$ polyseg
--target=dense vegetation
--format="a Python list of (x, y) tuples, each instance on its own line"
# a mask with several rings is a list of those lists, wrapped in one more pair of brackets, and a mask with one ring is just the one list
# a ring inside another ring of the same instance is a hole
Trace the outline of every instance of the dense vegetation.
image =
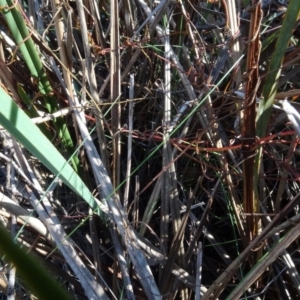
[(2, 299), (56, 299), (197, 299), (297, 299), (300, 292), (298, 237), (300, 233), (299, 212), (299, 156), (300, 117), (299, 113), (300, 5), (299, 0), (251, 0), (145, 1), (141, 0), (105, 1), (22, 1), (0, 0), (0, 90), (1, 158), (0, 249), (2, 254), (0, 286)]

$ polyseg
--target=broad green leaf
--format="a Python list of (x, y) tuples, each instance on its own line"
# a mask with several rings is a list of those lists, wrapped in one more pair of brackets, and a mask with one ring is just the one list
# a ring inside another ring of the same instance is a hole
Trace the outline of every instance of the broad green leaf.
[(0, 245), (1, 255), (5, 254), (7, 259), (17, 268), (17, 272), (32, 291), (39, 299), (49, 300), (56, 299), (68, 300), (71, 299), (63, 289), (59, 285), (36, 260), (30, 254), (26, 254), (25, 250), (20, 249), (12, 240), (8, 234), (2, 226), (0, 226), (0, 238), (1, 242)]
[(4, 90), (0, 88), (1, 107), (0, 108), (0, 124), (9, 132), (29, 151), (44, 164), (47, 168), (61, 179), (69, 187), (86, 201), (93, 210), (98, 209), (98, 206), (90, 191), (81, 179), (64, 158), (44, 135), (40, 130), (20, 108), (16, 104)]

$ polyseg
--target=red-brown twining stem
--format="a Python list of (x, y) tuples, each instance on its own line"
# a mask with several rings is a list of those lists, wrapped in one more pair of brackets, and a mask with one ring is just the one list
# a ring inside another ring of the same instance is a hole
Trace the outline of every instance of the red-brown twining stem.
[(253, 214), (255, 205), (254, 184), (255, 147), (252, 147), (255, 143), (256, 130), (255, 126), (256, 112), (256, 94), (259, 83), (259, 75), (258, 70), (261, 45), (259, 40), (260, 34), (259, 35), (262, 17), (262, 12), (259, 0), (252, 0), (252, 6), (250, 9), (251, 17), (249, 35), (248, 48), (245, 93), (244, 114), (242, 129), (242, 151), (244, 163), (243, 162), (244, 180), (244, 212), (251, 215), (246, 217), (247, 231), (247, 237), (249, 241), (253, 240), (255, 233), (255, 224)]

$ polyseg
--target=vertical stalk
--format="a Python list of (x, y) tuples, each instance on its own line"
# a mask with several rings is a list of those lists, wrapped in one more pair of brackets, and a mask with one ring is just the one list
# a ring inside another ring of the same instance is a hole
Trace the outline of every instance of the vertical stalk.
[[(110, 75), (111, 77), (110, 84), (111, 98), (113, 102), (120, 97), (120, 61), (119, 38), (119, 19), (118, 15), (119, 9), (117, 0), (113, 0), (111, 3), (111, 36), (110, 40), (111, 48), (111, 63), (110, 61), (111, 71)], [(120, 136), (119, 132), (120, 126), (120, 116), (121, 112), (120, 107), (119, 100), (117, 100), (112, 108), (111, 113), (112, 120), (113, 146), (113, 185), (115, 189), (119, 186), (120, 180), (120, 153), (121, 149), (120, 144)]]
[(252, 241), (256, 233), (257, 229), (253, 215), (259, 209), (257, 205), (255, 209), (254, 184), (255, 151), (254, 146), (256, 134), (255, 119), (256, 121), (256, 93), (259, 83), (259, 75), (258, 70), (261, 45), (259, 39), (260, 35), (259, 35), (262, 17), (261, 5), (259, 0), (252, 0), (251, 16), (249, 38), (248, 45), (247, 66), (246, 72), (247, 72), (245, 92), (244, 113), (242, 132), (242, 138), (243, 136), (242, 144), (244, 179), (244, 211), (246, 214), (246, 222), (247, 226), (246, 231), (246, 235), (249, 242)]

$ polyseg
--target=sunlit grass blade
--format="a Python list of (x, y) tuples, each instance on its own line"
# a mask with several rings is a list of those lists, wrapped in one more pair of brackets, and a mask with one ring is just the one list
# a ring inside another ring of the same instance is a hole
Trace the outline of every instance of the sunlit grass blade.
[(285, 112), (290, 121), (293, 125), (294, 128), (299, 138), (300, 136), (300, 115), (298, 111), (285, 99), (285, 100), (278, 102), (281, 104), (282, 108)]
[(91, 193), (84, 183), (77, 174), (63, 157), (52, 144), (43, 134), (36, 125), (32, 123), (28, 116), (23, 112), (5, 92), (1, 87), (0, 89), (1, 104), (0, 117), (0, 124), (9, 132), (29, 151), (36, 157), (52, 172), (56, 175), (68, 186), (76, 193), (82, 197), (89, 205), (92, 209), (96, 210), (98, 206)]
[[(57, 99), (52, 95), (53, 93), (51, 85), (48, 79), (40, 58), (25, 22), (18, 8), (18, 5), (12, 1), (8, 0), (0, 0), (0, 6), (4, 8), (2, 12), (6, 20), (16, 43), (20, 49), (31, 75), (37, 79), (39, 91), (43, 97), (45, 106), (46, 106), (49, 113), (55, 112), (58, 108), (57, 103)], [(74, 150), (74, 146), (68, 129), (62, 119), (56, 119), (54, 123), (58, 131), (58, 135), (62, 140), (63, 144), (67, 150), (70, 156)], [(76, 156), (74, 156), (71, 161), (75, 170), (78, 171), (78, 160)]]

